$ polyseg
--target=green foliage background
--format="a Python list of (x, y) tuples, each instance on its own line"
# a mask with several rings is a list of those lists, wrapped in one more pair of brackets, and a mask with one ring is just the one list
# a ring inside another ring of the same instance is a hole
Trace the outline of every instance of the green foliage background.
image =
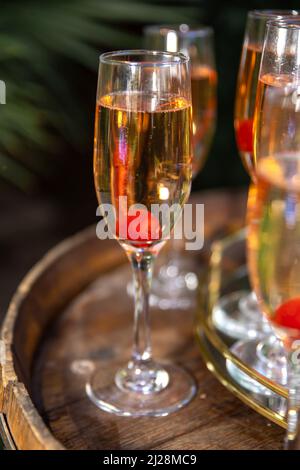
[(78, 75), (85, 76), (88, 70), (96, 76), (99, 51), (105, 49), (132, 48), (137, 47), (142, 39), (137, 27), (147, 21), (152, 22), (169, 21), (174, 22), (191, 20), (197, 11), (196, 2), (188, 1), (186, 7), (181, 4), (170, 7), (167, 2), (128, 0), (48, 0), (40, 1), (9, 0), (1, 2), (0, 28), (0, 78), (5, 81), (7, 91), (6, 104), (0, 107), (0, 173), (1, 177), (25, 190), (30, 190), (35, 186), (41, 176), (49, 177), (55, 165), (55, 157), (62, 149), (62, 140), (73, 146), (76, 152), (87, 148), (87, 120), (83, 112), (85, 108), (84, 103), (90, 90), (94, 99), (95, 89), (79, 91), (74, 85), (78, 80)]
[(92, 142), (95, 92), (99, 52), (111, 49), (140, 47), (142, 43), (142, 26), (150, 23), (205, 22), (214, 26), (216, 34), (216, 52), (219, 76), (219, 117), (216, 137), (207, 165), (197, 180), (195, 187), (205, 187), (243, 184), (247, 182), (247, 177), (239, 161), (235, 147), (232, 122), (235, 82), (247, 10), (254, 8), (292, 8), (292, 2), (284, 1), (263, 2), (259, 1), (176, 0), (2, 0), (0, 19), (0, 79), (5, 81), (7, 90), (6, 105), (0, 105), (0, 179), (28, 192), (43, 188), (53, 189), (53, 185), (59, 186), (70, 172), (75, 181), (82, 174), (88, 175)]

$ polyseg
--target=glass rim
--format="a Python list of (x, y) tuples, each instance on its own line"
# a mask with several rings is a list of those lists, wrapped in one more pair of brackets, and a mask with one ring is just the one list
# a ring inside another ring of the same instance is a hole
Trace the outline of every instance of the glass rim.
[(296, 16), (300, 15), (300, 10), (294, 9), (253, 9), (255, 10), (251, 10), (247, 13), (249, 18), (265, 19), (279, 18), (277, 19), (283, 18), (287, 16)]
[(144, 27), (143, 30), (144, 33), (158, 33), (162, 36), (164, 36), (169, 32), (173, 31), (177, 33), (179, 37), (202, 37), (211, 35), (215, 34), (213, 28), (209, 26), (201, 24), (177, 23), (179, 24), (171, 24), (149, 25)]
[[(142, 67), (145, 66), (166, 66), (184, 64), (188, 63), (190, 60), (188, 56), (180, 52), (172, 52), (151, 50), (139, 49), (133, 49), (131, 50), (119, 50), (108, 52), (102, 53), (99, 58), (101, 64), (119, 65), (136, 66)], [(144, 61), (132, 60), (125, 59), (126, 56), (138, 57), (139, 56), (150, 56), (157, 57), (159, 56), (169, 58), (169, 60)]]
[(267, 27), (276, 27), (282, 29), (292, 29), (296, 30), (300, 29), (300, 15), (298, 18), (294, 18), (290, 16), (286, 18), (276, 19), (272, 19), (268, 21), (267, 22)]

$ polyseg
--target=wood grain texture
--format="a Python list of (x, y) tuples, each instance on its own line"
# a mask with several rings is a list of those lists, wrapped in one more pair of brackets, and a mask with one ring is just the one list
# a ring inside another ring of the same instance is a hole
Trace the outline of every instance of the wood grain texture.
[[(0, 411), (5, 413), (17, 447), (23, 449), (56, 449), (60, 448), (79, 449), (275, 449), (281, 447), (283, 431), (249, 409), (230, 394), (207, 370), (200, 356), (193, 332), (194, 310), (163, 311), (156, 309), (152, 310), (153, 345), (155, 357), (181, 363), (196, 376), (199, 388), (197, 396), (187, 407), (168, 417), (135, 419), (115, 417), (98, 410), (85, 395), (85, 383), (93, 367), (101, 367), (105, 378), (108, 370), (115, 369), (129, 358), (132, 332), (132, 302), (124, 289), (131, 275), (122, 251), (114, 241), (99, 242), (93, 229), (65, 243), (48, 255), (26, 278), (13, 300), (0, 337), (6, 351), (0, 358)], [(208, 256), (210, 241), (242, 224), (246, 193), (218, 191), (199, 194), (197, 200), (205, 203), (205, 226), (207, 245), (195, 258), (201, 271)]]

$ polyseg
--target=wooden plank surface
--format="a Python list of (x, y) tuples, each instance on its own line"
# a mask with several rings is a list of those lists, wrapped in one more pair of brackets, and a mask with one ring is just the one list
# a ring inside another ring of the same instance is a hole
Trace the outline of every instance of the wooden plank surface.
[[(126, 284), (130, 278), (129, 266), (124, 266), (102, 276), (78, 295), (65, 308), (42, 342), (34, 369), (32, 391), (35, 403), (54, 436), (67, 448), (74, 449), (280, 449), (284, 432), (245, 406), (229, 393), (207, 370), (200, 356), (193, 332), (194, 310), (162, 311), (154, 308), (152, 312), (153, 344), (155, 357), (180, 363), (193, 373), (198, 383), (198, 393), (195, 399), (185, 408), (167, 417), (134, 419), (117, 417), (98, 410), (85, 395), (85, 383), (93, 367), (100, 367), (105, 378), (107, 372), (120, 366), (129, 358), (132, 333), (132, 302), (126, 292)], [(198, 195), (198, 200), (205, 203), (205, 224), (207, 241), (242, 223), (245, 201), (245, 193), (220, 191)], [(197, 256), (199, 270), (204, 268), (207, 251)], [(94, 256), (101, 256), (101, 249), (105, 250), (105, 242), (99, 242), (99, 253)]]
[[(133, 305), (125, 290), (130, 278), (130, 270), (121, 249), (115, 241), (98, 241), (92, 229), (66, 241), (47, 254), (22, 282), (11, 304), (1, 332), (0, 383), (0, 407), (17, 447), (23, 449), (50, 449), (59, 448), (84, 449), (276, 449), (281, 447), (283, 431), (243, 405), (218, 383), (207, 370), (200, 356), (194, 336), (195, 309), (166, 311), (153, 308), (152, 319), (154, 355), (162, 360), (170, 360), (181, 364), (193, 373), (198, 383), (198, 394), (190, 404), (180, 411), (164, 418), (119, 418), (100, 411), (85, 396), (85, 384), (93, 367), (100, 367), (104, 380), (108, 373), (126, 362), (130, 356)], [(237, 191), (211, 191), (194, 196), (194, 201), (205, 203), (205, 248), (199, 253), (192, 253), (191, 258), (196, 264), (199, 274), (206, 271), (210, 242), (238, 228), (243, 222), (246, 192)]]

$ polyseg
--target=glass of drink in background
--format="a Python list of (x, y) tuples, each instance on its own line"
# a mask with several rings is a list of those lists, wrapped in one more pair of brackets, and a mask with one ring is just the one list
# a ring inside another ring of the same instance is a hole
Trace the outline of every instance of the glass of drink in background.
[(253, 10), (248, 13), (244, 41), (240, 63), (237, 85), (234, 115), (234, 124), (237, 147), (246, 170), (255, 182), (255, 165), (253, 147), (253, 122), (255, 106), (257, 85), (261, 59), (266, 22), (271, 19), (280, 19), (289, 16), (296, 16), (300, 14), (297, 10)]
[[(247, 294), (242, 290), (221, 298), (214, 311), (214, 322), (218, 329), (238, 340), (231, 349), (233, 353), (250, 366), (269, 378), (282, 384), (286, 383), (286, 362), (281, 344), (274, 335), (268, 323), (261, 321), (261, 315), (255, 294), (251, 291)], [(264, 36), (267, 21), (271, 19), (279, 19), (290, 16), (297, 16), (299, 12), (292, 10), (253, 10), (248, 13), (237, 83), (234, 116), (234, 124), (237, 147), (243, 163), (254, 185), (256, 180), (256, 164), (254, 156), (253, 139), (253, 125), (258, 79), (260, 67)], [(239, 370), (230, 360), (227, 364), (230, 373), (234, 379), (250, 390), (256, 393), (269, 394), (268, 390)], [(251, 199), (253, 188), (250, 187), (248, 198)]]
[[(212, 28), (205, 26), (190, 26), (186, 24), (179, 25), (157, 25), (149, 26), (144, 29), (145, 41), (145, 46), (150, 49), (174, 52), (179, 51), (189, 56), (191, 61), (192, 102), (193, 116), (192, 130), (193, 134), (193, 177), (194, 179), (203, 167), (211, 146), (215, 131), (217, 114), (217, 75), (214, 50), (214, 34)], [(152, 302), (163, 308), (189, 308), (194, 302), (196, 290), (198, 286), (197, 268), (190, 258), (182, 256), (182, 243), (172, 239), (172, 245), (166, 255), (166, 259), (160, 267), (158, 274), (154, 279), (153, 283)]]
[[(131, 360), (117, 372), (104, 367), (97, 368), (86, 386), (87, 395), (102, 410), (124, 416), (159, 416), (166, 415), (178, 409), (191, 400), (196, 390), (194, 379), (183, 369), (175, 365), (155, 362), (152, 357), (149, 320), (149, 297), (154, 259), (165, 242), (172, 227), (180, 216), (181, 209), (189, 197), (192, 172), (191, 88), (189, 60), (184, 54), (147, 51), (118, 51), (101, 55), (100, 60), (95, 121), (94, 166), (95, 186), (100, 208), (109, 228), (124, 249), (133, 269), (135, 306), (134, 317), (134, 342)], [(170, 206), (177, 204), (178, 211), (173, 213), (171, 227), (164, 227), (152, 211), (153, 205), (162, 203)], [(144, 208), (137, 207), (147, 224), (147, 229), (132, 233), (131, 222), (135, 220), (131, 210), (138, 204)], [(108, 217), (106, 210), (101, 204), (108, 204), (116, 210), (114, 218)]]
[(288, 428), (286, 438), (286, 449), (300, 449), (299, 425), (300, 395), (300, 18), (268, 21), (259, 76), (254, 123), (254, 151), (256, 166), (256, 177), (257, 183), (248, 202), (248, 216), (249, 226), (248, 249), (250, 278), (262, 311), (273, 327), (276, 334), (284, 344), (288, 359), (288, 378), (287, 382), (289, 393), (287, 411)]

